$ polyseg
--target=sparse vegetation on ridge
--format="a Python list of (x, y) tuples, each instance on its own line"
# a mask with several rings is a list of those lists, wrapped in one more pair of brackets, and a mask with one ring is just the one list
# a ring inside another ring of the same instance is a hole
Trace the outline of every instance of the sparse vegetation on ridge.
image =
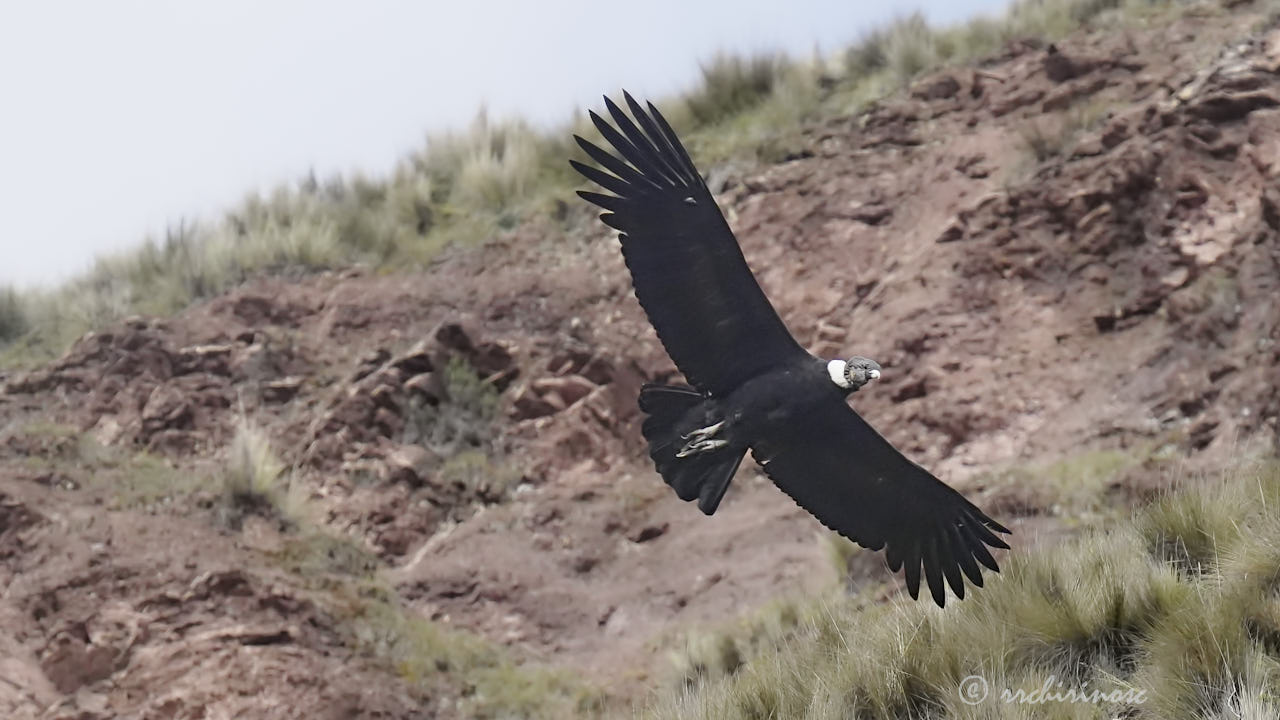
[[(424, 263), (444, 246), (480, 242), (520, 223), (561, 212), (556, 201), (566, 197), (576, 182), (564, 161), (577, 152), (567, 127), (542, 132), (517, 119), (495, 121), (482, 112), (466, 131), (436, 134), (385, 179), (308, 177), (263, 196), (252, 196), (217, 220), (177, 223), (160, 238), (147, 239), (138, 249), (100, 259), (89, 272), (54, 289), (0, 297), (0, 366), (27, 366), (56, 356), (84, 331), (132, 314), (169, 314), (261, 273), (311, 272), (360, 264), (384, 266)], [(844, 63), (800, 62), (774, 54), (750, 58), (720, 55), (703, 66), (701, 83), (678, 100), (661, 103), (670, 120), (709, 168), (732, 158), (775, 161), (788, 156), (786, 140), (803, 122), (855, 112), (861, 105), (944, 63), (964, 63), (995, 51), (1012, 37), (1037, 36), (1054, 39), (1110, 10), (1130, 16), (1181, 3), (1176, 0), (1025, 0), (1014, 4), (1002, 20), (981, 17), (959, 26), (935, 29), (916, 13), (870, 34), (843, 53)], [(574, 129), (591, 137), (595, 131), (580, 117)]]

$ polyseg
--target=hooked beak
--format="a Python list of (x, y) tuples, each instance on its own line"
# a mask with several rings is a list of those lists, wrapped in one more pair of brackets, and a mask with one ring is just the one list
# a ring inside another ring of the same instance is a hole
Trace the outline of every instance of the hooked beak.
[(871, 369), (867, 372), (869, 379), (874, 380), (879, 379), (881, 375), (880, 370), (875, 369)]

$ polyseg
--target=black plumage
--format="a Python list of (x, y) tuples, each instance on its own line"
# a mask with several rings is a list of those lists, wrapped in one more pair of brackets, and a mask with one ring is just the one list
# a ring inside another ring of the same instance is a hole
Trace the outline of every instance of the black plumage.
[(994, 532), (1010, 532), (920, 466), (908, 460), (845, 403), (848, 395), (879, 374), (879, 365), (864, 359), (836, 362), (835, 370), (805, 351), (791, 335), (753, 277), (734, 235), (674, 131), (651, 102), (646, 108), (624, 93), (632, 118), (607, 97), (604, 101), (616, 128), (592, 111), (590, 117), (616, 156), (575, 135), (578, 145), (605, 170), (570, 160), (575, 170), (613, 195), (582, 191), (578, 195), (607, 211), (600, 218), (617, 231), (637, 298), (667, 351), (693, 388), (647, 384), (641, 391), (639, 404), (646, 416), (643, 428), (656, 469), (682, 500), (696, 500), (703, 513), (714, 513), (747, 449), (778, 486), (825, 525), (871, 550), (884, 549), (891, 570), (903, 570), (909, 594), (917, 598), (922, 575), (938, 605), (944, 605), (944, 581), (963, 599), (965, 576), (977, 587), (983, 583), (979, 565), (999, 571), (988, 547), (1008, 548)]

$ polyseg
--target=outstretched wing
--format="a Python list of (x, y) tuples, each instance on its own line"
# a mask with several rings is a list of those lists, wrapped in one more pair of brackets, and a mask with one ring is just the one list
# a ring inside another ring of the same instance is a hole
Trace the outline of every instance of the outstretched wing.
[(579, 195), (607, 211), (600, 219), (620, 232), (623, 255), (632, 276), (635, 294), (671, 358), (692, 385), (714, 395), (723, 395), (751, 377), (807, 353), (795, 342), (754, 278), (736, 240), (709, 191), (669, 124), (650, 102), (647, 113), (629, 94), (623, 94), (636, 122), (606, 97), (605, 103), (617, 129), (592, 111), (591, 119), (616, 152), (617, 157), (575, 135), (578, 145), (608, 172), (571, 160), (575, 170), (614, 195), (580, 191)]
[(874, 551), (885, 547), (887, 564), (894, 573), (905, 567), (906, 586), (913, 599), (918, 597), (922, 570), (936, 604), (944, 606), (944, 578), (959, 598), (964, 598), (964, 576), (980, 588), (983, 584), (979, 563), (998, 573), (999, 567), (987, 547), (1009, 548), (993, 531), (1009, 533), (960, 494), (905, 457), (835, 394), (797, 422), (753, 447), (753, 456), (777, 485), (827, 527)]

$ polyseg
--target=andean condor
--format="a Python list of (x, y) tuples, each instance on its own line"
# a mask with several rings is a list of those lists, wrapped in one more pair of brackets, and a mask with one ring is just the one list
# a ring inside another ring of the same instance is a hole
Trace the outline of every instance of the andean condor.
[(679, 139), (652, 102), (645, 108), (624, 92), (633, 120), (606, 96), (605, 102), (616, 128), (592, 111), (590, 117), (616, 156), (575, 135), (578, 145), (606, 171), (571, 160), (574, 169), (613, 195), (582, 191), (578, 195), (605, 210), (600, 220), (617, 231), (636, 296), (668, 353), (692, 387), (648, 384), (640, 390), (639, 405), (645, 416), (642, 430), (658, 472), (683, 501), (695, 500), (708, 516), (716, 510), (747, 449), (776, 485), (829, 528), (871, 550), (883, 549), (890, 570), (903, 569), (908, 592), (917, 599), (922, 573), (938, 606), (945, 605), (944, 578), (959, 598), (965, 597), (964, 577), (982, 587), (980, 564), (998, 573), (998, 565), (986, 546), (1009, 548), (993, 531), (1010, 532), (929, 472), (906, 458), (846, 404), (846, 397), (880, 376), (881, 366), (865, 358), (823, 361), (810, 354), (792, 337), (755, 280), (731, 230)]

